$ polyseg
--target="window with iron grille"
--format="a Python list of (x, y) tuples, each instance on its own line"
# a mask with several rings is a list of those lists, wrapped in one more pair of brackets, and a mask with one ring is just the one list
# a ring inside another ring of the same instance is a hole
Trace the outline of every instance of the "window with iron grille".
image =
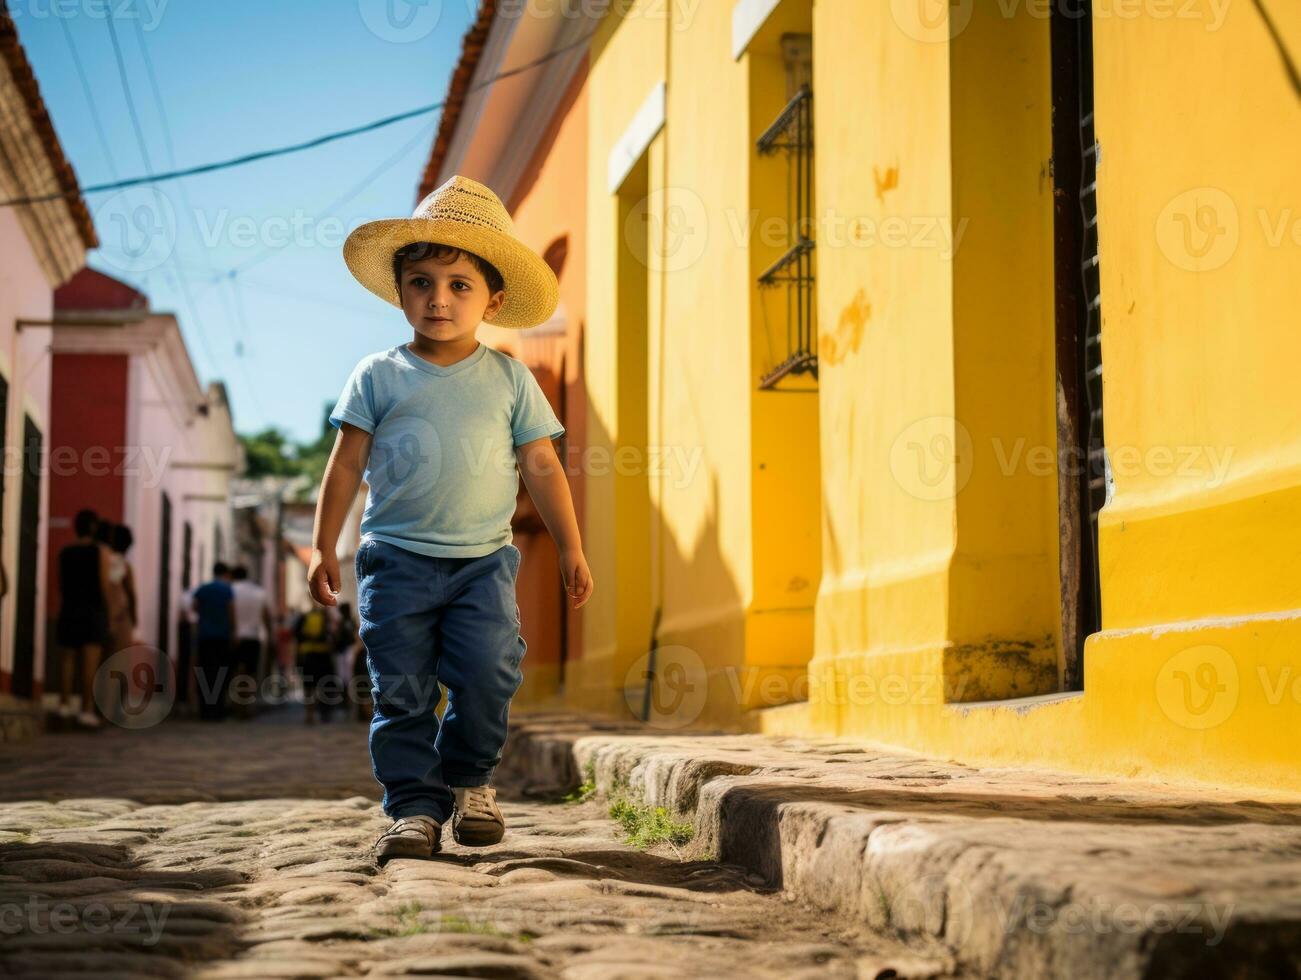
[(760, 378), (759, 388), (772, 389), (786, 375), (807, 374), (817, 378), (816, 329), (814, 293), (815, 275), (815, 244), (812, 219), (812, 154), (813, 150), (812, 77), (812, 36), (807, 34), (787, 34), (782, 37), (782, 51), (787, 73), (787, 104), (755, 143), (760, 156), (784, 154), (787, 164), (786, 207), (787, 248), (758, 278), (760, 289), (784, 289), (786, 336), (781, 359)]
[(1095, 132), (1091, 0), (1062, 0), (1052, 10), (1053, 116), (1053, 168), (1055, 211), (1057, 370), (1059, 390), (1058, 432), (1062, 445), (1059, 502), (1061, 513), (1064, 665), (1063, 686), (1067, 689), (1082, 688), (1084, 639), (1101, 628), (1100, 583), (1098, 565), (1098, 518), (1107, 496), (1108, 473), (1103, 432), (1100, 269), (1098, 241), (1098, 168), (1100, 151)]

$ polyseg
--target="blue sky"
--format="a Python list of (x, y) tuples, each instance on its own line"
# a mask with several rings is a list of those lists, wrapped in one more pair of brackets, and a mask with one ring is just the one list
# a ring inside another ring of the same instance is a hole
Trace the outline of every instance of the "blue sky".
[[(147, 167), (123, 91), (105, 9), (111, 11), (151, 171), (158, 173), (291, 143), (443, 99), (475, 0), (69, 0), (10, 0), (10, 7), (62, 143), (83, 187), (144, 174)], [(249, 433), (274, 424), (301, 441), (319, 435), (326, 402), (332, 404), (354, 364), (366, 353), (404, 342), (411, 332), (400, 312), (370, 295), (348, 274), (339, 249), (346, 232), (364, 220), (410, 213), (438, 117), (432, 114), (290, 156), (136, 190), (87, 195), (102, 244), (89, 258), (90, 265), (143, 289), (156, 309), (176, 312), (201, 381), (226, 381), (238, 430)], [(68, 41), (80, 57), (84, 86)]]

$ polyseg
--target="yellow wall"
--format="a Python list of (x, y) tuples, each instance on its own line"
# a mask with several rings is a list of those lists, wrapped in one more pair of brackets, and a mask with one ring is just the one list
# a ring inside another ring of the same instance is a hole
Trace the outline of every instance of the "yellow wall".
[[(629, 713), (656, 611), (661, 657), (699, 669), (672, 722), (857, 736), (980, 763), (1045, 764), (1101, 774), (1187, 779), (1284, 790), (1299, 788), (1293, 733), (1301, 728), (1301, 401), (1292, 378), (1301, 350), (1295, 162), (1300, 108), (1277, 47), (1254, 5), (1184, 6), (1178, 16), (1108, 5), (1095, 15), (1106, 437), (1117, 479), (1101, 522), (1103, 629), (1086, 643), (1083, 692), (1056, 694), (1061, 658), (1049, 24), (1038, 5), (957, 4), (948, 23), (924, 20), (908, 3), (785, 0), (738, 60), (730, 52), (732, 4), (678, 6), (646, 3), (607, 21), (592, 52), (588, 280), (592, 329), (586, 353), (593, 444), (672, 446), (699, 466), (620, 478), (591, 476), (586, 538), (594, 569), (613, 569), (585, 621), (585, 657), (569, 674), (572, 705)], [(782, 174), (754, 152), (754, 139), (784, 95), (776, 44), (783, 30), (813, 30), (819, 377), (815, 393), (768, 396), (756, 390), (773, 313), (753, 280), (781, 249), (749, 224), (778, 198)], [(667, 123), (617, 194), (599, 176), (648, 91), (667, 81)], [(1181, 237), (1187, 227), (1237, 230), (1232, 248)], [(1301, 13), (1271, 10), (1286, 46), (1297, 51)]]
[[(655, 637), (661, 668), (676, 663), (692, 691), (669, 724), (734, 724), (764, 690), (779, 703), (798, 695), (813, 646), (813, 604), (820, 570), (817, 392), (757, 393), (769, 334), (785, 343), (785, 324), (754, 282), (767, 260), (750, 247), (785, 175), (784, 161), (756, 163), (755, 138), (785, 103), (783, 71), (773, 35), (770, 55), (762, 66), (735, 60), (730, 53), (731, 9), (729, 4), (673, 5), (642, 3), (608, 20), (592, 51), (590, 80), (589, 305), (593, 327), (586, 354), (593, 446), (603, 440), (612, 452), (649, 448), (643, 472), (588, 476), (589, 510), (585, 535), (593, 568), (610, 570), (586, 620), (582, 663), (570, 664), (567, 697), (572, 705), (626, 713), (640, 709), (646, 651)], [(667, 123), (615, 194), (603, 180), (610, 154), (650, 90), (665, 81)], [(792, 4), (795, 23), (809, 29), (808, 4)]]
[[(1301, 788), (1293, 733), (1301, 723), (1301, 539), (1301, 402), (1292, 376), (1301, 346), (1295, 323), (1301, 238), (1296, 210), (1299, 103), (1270, 35), (1253, 6), (1231, 7), (1221, 24), (1208, 3), (1189, 17), (1095, 15), (1105, 427), (1117, 485), (1101, 519), (1103, 629), (1085, 645), (1084, 693), (964, 706), (958, 702), (1052, 692), (1059, 635), (1055, 469), (1007, 462), (1016, 443), (1054, 450), (1048, 23), (1022, 12), (1010, 19), (979, 3), (949, 32), (898, 22), (899, 5), (817, 4), (816, 62), (823, 107), (837, 88), (874, 124), (860, 129), (820, 120), (819, 190), (824, 202), (873, 216), (938, 214), (968, 224), (951, 267), (921, 246), (822, 255), (823, 329), (861, 290), (871, 312), (859, 351), (822, 371), (826, 549), (808, 708), (778, 710), (762, 719), (766, 730), (853, 734), (975, 762), (1053, 765), (1101, 774), (1183, 779), (1286, 790)], [(1301, 38), (1301, 15), (1275, 15), (1292, 52)], [(838, 463), (829, 448), (847, 443), (851, 457)]]

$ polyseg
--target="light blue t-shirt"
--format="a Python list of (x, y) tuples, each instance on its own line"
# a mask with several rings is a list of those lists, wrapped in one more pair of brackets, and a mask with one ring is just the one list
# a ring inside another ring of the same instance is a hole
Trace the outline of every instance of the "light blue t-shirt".
[(434, 557), (481, 557), (513, 541), (511, 523), (520, 484), (514, 447), (542, 437), (556, 438), (565, 432), (527, 365), (481, 343), (474, 353), (450, 365), (438, 366), (418, 356), (403, 345), (367, 356), (355, 367), (329, 419), (336, 428), (347, 422), (373, 434), (371, 452), (364, 475), (369, 491), (361, 526), (362, 535)]

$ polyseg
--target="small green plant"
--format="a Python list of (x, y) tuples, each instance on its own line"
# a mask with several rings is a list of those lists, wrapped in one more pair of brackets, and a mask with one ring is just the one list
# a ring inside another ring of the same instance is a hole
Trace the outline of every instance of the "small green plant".
[(641, 849), (661, 843), (667, 843), (675, 847), (684, 845), (692, 839), (694, 832), (692, 825), (673, 821), (666, 808), (659, 806), (651, 806), (643, 802), (621, 795), (612, 802), (609, 811), (610, 817), (620, 823), (626, 833), (625, 842)]
[(394, 913), (397, 923), (396, 927), (384, 928), (376, 931), (381, 935), (402, 937), (420, 934), (432, 931), (431, 925), (421, 920), (421, 914), (424, 910), (423, 904), (414, 901), (403, 903), (397, 907)]
[(574, 804), (583, 803), (595, 796), (597, 789), (595, 779), (596, 778), (594, 761), (590, 760), (583, 765), (583, 781), (578, 788), (564, 797), (565, 802)]
[(455, 915), (442, 915), (435, 919), (422, 917), (426, 910), (420, 902), (404, 902), (393, 911), (396, 925), (372, 930), (374, 935), (385, 938), (406, 937), (415, 935), (445, 933), (472, 934), (516, 939), (523, 942), (531, 941), (535, 936), (526, 932), (516, 935), (503, 931), (491, 922)]

